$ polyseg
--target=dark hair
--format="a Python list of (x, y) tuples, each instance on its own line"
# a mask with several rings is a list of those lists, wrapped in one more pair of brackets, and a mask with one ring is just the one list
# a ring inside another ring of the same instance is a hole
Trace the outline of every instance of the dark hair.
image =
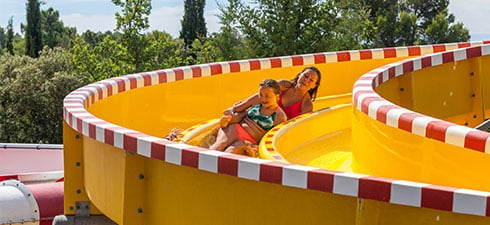
[(261, 87), (268, 87), (272, 89), (275, 94), (280, 94), (280, 87), (278, 83), (278, 82), (273, 79), (265, 79), (258, 85)]
[(317, 73), (318, 77), (318, 78), (315, 84), (316, 84), (316, 86), (308, 91), (309, 94), (313, 102), (316, 98), (316, 97), (318, 90), (319, 85), (320, 87), (321, 79), (321, 73), (319, 69), (313, 66), (312, 66), (304, 68), (300, 73), (298, 73), (291, 81), (293, 86), (296, 85), (300, 75), (305, 71), (309, 69), (312, 70)]

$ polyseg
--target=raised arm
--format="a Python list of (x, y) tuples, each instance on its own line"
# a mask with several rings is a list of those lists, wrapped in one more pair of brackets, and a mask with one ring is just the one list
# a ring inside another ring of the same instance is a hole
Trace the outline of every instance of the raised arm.
[(260, 103), (260, 99), (258, 94), (254, 94), (245, 100), (234, 104), (233, 106), (229, 108), (224, 111), (224, 115), (230, 115), (234, 112), (243, 112), (247, 110), (248, 108), (252, 106)]

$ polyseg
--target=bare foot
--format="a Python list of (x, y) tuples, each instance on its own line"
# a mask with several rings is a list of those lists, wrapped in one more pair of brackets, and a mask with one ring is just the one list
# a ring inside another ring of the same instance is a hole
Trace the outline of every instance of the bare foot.
[(259, 158), (259, 154), (258, 147), (257, 145), (249, 144), (251, 145), (247, 145), (245, 149), (247, 155), (255, 158)]
[(232, 118), (232, 115), (225, 115), (221, 117), (220, 122), (220, 127), (223, 128), (227, 127)]
[(180, 138), (182, 130), (179, 128), (172, 128), (170, 132), (165, 138), (169, 140), (174, 141)]

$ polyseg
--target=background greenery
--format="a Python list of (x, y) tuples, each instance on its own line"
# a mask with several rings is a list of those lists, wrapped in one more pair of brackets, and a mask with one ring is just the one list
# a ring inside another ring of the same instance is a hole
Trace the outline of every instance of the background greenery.
[(26, 0), (26, 24), (21, 24), (21, 34), (13, 33), (12, 18), (8, 21), (7, 27), (0, 27), (0, 142), (35, 143), (62, 143), (62, 100), (69, 92), (84, 85), (111, 77), (134, 73), (181, 66), (221, 61), (332, 51), (469, 41), (469, 31), (460, 23), (455, 23), (454, 15), (448, 13), (449, 0), (254, 0), (250, 1), (230, 0), (219, 6), (221, 27), (217, 33), (208, 33), (203, 15), (205, 0), (184, 0), (185, 12), (181, 21), (182, 27), (179, 38), (175, 38), (163, 31), (147, 32), (151, 10), (151, 0), (111, 0), (120, 9), (116, 16), (116, 30), (103, 33), (88, 30), (80, 34), (74, 28), (64, 26), (56, 9), (40, 10), (40, 0)]

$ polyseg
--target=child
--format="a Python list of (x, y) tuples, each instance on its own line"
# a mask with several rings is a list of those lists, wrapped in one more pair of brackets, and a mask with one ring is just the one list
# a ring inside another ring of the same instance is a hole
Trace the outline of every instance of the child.
[(242, 113), (235, 113), (223, 116), (220, 121), (220, 128), (217, 135), (216, 141), (208, 148), (216, 150), (230, 152), (238, 154), (245, 154), (250, 144), (257, 144), (266, 132), (278, 124), (287, 120), (287, 117), (284, 111), (278, 106), (277, 99), (280, 92), (279, 84), (274, 79), (266, 79), (260, 83), (258, 96), (259, 94), (260, 103), (251, 107), (251, 108)]

